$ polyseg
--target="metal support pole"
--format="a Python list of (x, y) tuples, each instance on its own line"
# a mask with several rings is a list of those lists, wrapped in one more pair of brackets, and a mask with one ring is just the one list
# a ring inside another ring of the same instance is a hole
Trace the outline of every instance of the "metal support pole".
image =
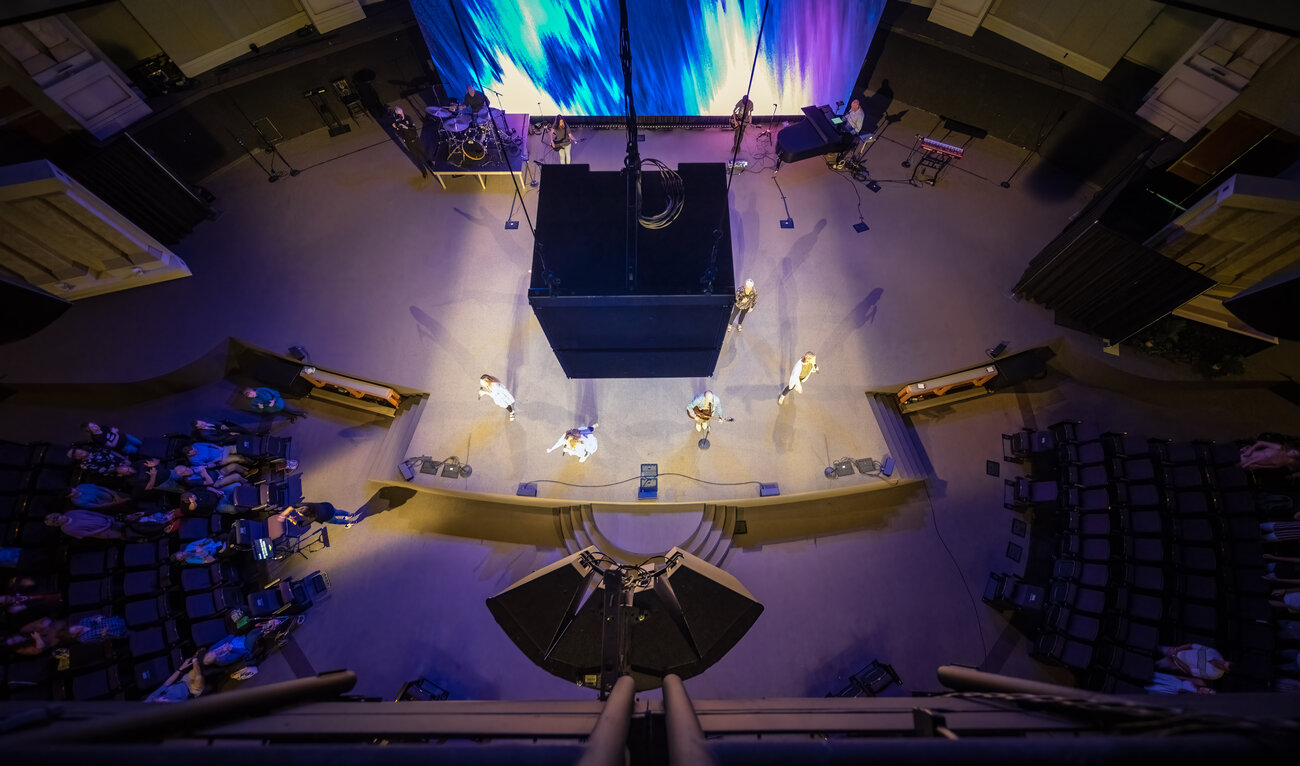
[(1076, 688), (985, 672), (962, 666), (944, 665), (937, 669), (938, 680), (943, 686), (958, 692), (978, 692), (1045, 695), (1082, 700), (1099, 701), (1116, 701), (1117, 698), (1103, 694), (1084, 691)]
[(702, 729), (682, 681), (675, 673), (663, 677), (662, 690), (665, 712), (669, 761), (670, 766), (714, 766), (716, 761), (708, 749)]
[(205, 696), (180, 704), (143, 705), (139, 713), (98, 718), (77, 724), (6, 738), (6, 745), (53, 742), (63, 744), (120, 741), (144, 738), (154, 740), (166, 738), (174, 734), (201, 728), (212, 728), (230, 721), (260, 716), (276, 708), (335, 698), (351, 690), (358, 679), (351, 670), (340, 670), (300, 679)]
[(616, 682), (588, 739), (585, 751), (577, 766), (624, 766), (626, 759), (627, 740), (635, 695), (635, 685), (633, 677), (624, 675)]

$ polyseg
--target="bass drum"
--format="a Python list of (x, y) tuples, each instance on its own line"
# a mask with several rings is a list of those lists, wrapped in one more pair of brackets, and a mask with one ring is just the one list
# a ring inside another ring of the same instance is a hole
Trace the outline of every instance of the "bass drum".
[(477, 140), (468, 140), (461, 144), (460, 149), (464, 156), (466, 161), (473, 162), (479, 162), (486, 158), (486, 150), (483, 144)]

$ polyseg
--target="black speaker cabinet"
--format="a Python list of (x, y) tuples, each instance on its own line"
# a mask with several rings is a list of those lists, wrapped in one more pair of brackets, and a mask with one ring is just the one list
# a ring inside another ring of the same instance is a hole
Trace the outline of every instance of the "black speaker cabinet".
[(997, 391), (1008, 388), (1029, 380), (1041, 378), (1047, 374), (1046, 363), (1054, 354), (1049, 347), (1039, 347), (998, 359), (994, 363), (998, 373), (987, 385), (988, 390)]
[[(543, 165), (529, 302), (561, 366), (571, 378), (711, 377), (724, 339), (735, 290), (724, 164), (708, 163), (679, 166), (684, 204), (680, 218), (663, 230), (636, 226), (636, 258), (627, 258), (626, 183), (622, 172), (594, 172), (584, 165)], [(664, 208), (664, 193), (657, 170), (642, 175), (642, 213), (653, 214)]]

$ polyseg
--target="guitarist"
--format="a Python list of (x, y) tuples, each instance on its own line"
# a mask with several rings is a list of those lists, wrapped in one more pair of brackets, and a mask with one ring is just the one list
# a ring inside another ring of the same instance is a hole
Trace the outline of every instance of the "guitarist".
[(551, 146), (557, 154), (561, 164), (570, 164), (570, 157), (572, 141), (567, 123), (561, 115), (557, 114), (552, 124)]
[(752, 122), (753, 103), (746, 94), (737, 103), (731, 116), (731, 125), (735, 132), (733, 147), (733, 156), (738, 154), (746, 126)]

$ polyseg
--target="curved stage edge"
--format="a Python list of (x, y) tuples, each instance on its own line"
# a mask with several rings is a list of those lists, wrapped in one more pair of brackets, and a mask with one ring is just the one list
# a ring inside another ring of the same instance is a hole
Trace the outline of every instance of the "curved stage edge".
[(460, 491), (437, 485), (419, 474), (412, 482), (403, 481), (393, 469), (392, 475), (368, 478), (369, 488), (379, 494), (401, 491), (411, 495), (402, 504), (403, 514), (419, 532), (551, 548), (569, 554), (593, 545), (622, 564), (637, 564), (678, 547), (716, 566), (723, 566), (732, 548), (756, 548), (763, 545), (887, 527), (909, 502), (923, 495), (924, 479), (903, 478), (891, 483), (878, 482), (767, 498), (748, 497), (722, 501), (681, 501), (577, 502), (556, 498), (536, 498)]

